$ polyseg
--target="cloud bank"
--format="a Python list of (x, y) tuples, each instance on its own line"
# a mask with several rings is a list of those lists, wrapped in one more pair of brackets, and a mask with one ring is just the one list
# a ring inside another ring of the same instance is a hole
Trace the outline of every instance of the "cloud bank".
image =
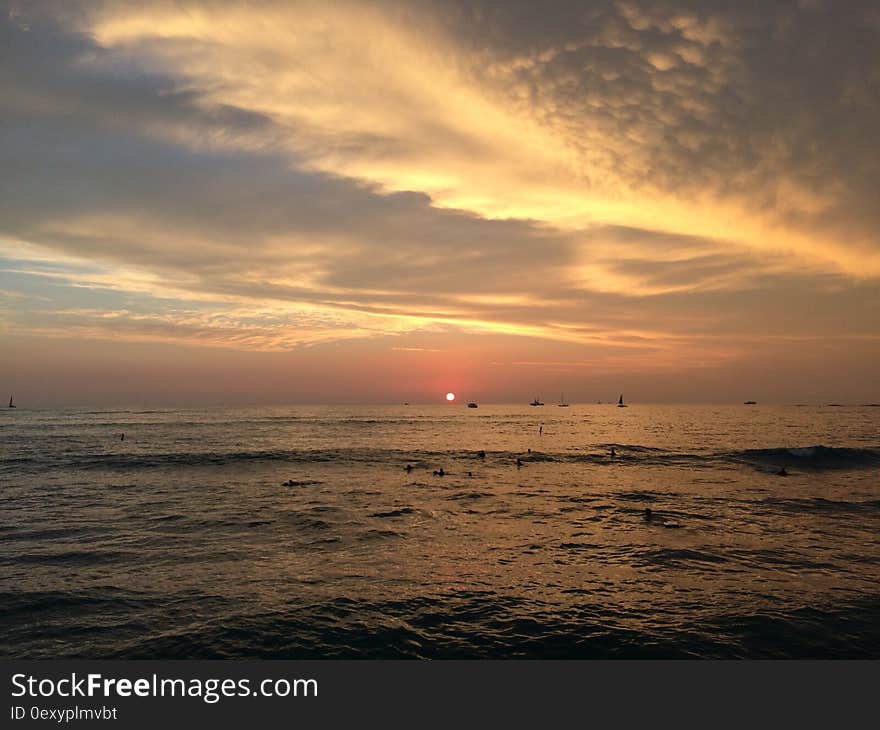
[(796, 358), (834, 346), (857, 367), (877, 353), (880, 212), (875, 201), (880, 158), (873, 136), (880, 125), (880, 17), (873, 3), (769, 2), (754, 6), (716, 2), (491, 3), (130, 3), (4, 3), (0, 25), (0, 331), (9, 336), (157, 343), (266, 352), (376, 339), (399, 353), (447, 349), (450, 334), (482, 337), (487, 347), (484, 370), (511, 337), (534, 343), (543, 357), (516, 360), (578, 371), (586, 365), (619, 371), (722, 366), (783, 345)]

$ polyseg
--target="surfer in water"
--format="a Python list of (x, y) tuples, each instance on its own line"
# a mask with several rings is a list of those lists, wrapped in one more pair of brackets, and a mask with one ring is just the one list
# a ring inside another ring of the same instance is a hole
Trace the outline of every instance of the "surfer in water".
[(616, 457), (616, 450), (614, 446), (612, 446), (610, 450), (610, 457), (612, 458)]
[(433, 473), (434, 476), (443, 477), (445, 474), (444, 468), (443, 470), (442, 466), (439, 470), (435, 470)]
[(518, 457), (517, 456), (516, 462), (516, 466), (519, 470), (521, 468), (523, 464), (522, 460)]
[(539, 435), (540, 437), (543, 433), (543, 423), (539, 428)]
[(778, 476), (788, 476), (788, 473), (785, 467), (781, 467), (775, 474)]
[(478, 453), (478, 458), (483, 459), (485, 459), (486, 455), (486, 453), (484, 450), (480, 450)]
[(122, 441), (126, 440), (125, 439), (125, 435), (126, 434), (122, 433), (120, 439)]
[(409, 473), (413, 470), (413, 466), (411, 464), (407, 464), (404, 468), (407, 473)]

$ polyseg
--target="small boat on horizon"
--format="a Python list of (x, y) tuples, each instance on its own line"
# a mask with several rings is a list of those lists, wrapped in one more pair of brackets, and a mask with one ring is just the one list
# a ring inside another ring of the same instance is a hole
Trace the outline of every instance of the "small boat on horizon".
[(545, 404), (539, 400), (537, 396), (536, 396), (534, 400), (528, 405), (533, 406), (542, 406)]
[(8, 407), (11, 408), (16, 408), (16, 407), (13, 402), (13, 396), (11, 395), (9, 400), (9, 404)]
[(468, 408), (472, 408), (474, 409), (478, 408), (478, 404), (474, 402), (469, 402), (467, 405)]
[(757, 403), (756, 401), (752, 400), (751, 400), (744, 401), (744, 404), (747, 405), (756, 405)]
[(558, 405), (558, 407), (569, 407), (569, 404), (565, 402), (564, 396), (563, 392), (560, 397), (560, 401)]
[(621, 393), (617, 406), (619, 408), (623, 408), (628, 407), (624, 403), (623, 397)]

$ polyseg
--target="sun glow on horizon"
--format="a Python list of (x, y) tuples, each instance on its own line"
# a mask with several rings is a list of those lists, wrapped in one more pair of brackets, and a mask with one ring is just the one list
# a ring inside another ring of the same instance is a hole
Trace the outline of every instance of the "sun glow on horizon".
[(448, 402), (452, 402), (455, 401), (456, 397), (455, 393), (451, 392), (447, 392), (445, 396), (445, 397)]

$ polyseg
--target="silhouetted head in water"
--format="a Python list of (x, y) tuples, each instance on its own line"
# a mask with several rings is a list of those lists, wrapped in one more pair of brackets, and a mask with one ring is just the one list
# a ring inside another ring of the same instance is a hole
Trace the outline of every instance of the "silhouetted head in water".
[(645, 508), (644, 511), (644, 519), (650, 521), (653, 517), (653, 513), (651, 509), (649, 508)]
[(615, 447), (612, 446), (610, 450), (610, 456), (612, 457), (616, 457), (616, 451)]
[(787, 470), (783, 467), (781, 467), (776, 473), (776, 475), (781, 476), (788, 476), (788, 474)]
[(405, 468), (405, 471), (409, 473), (409, 471), (410, 473), (413, 469), (412, 465), (408, 464), (407, 464)]
[(482, 459), (484, 459), (486, 455), (485, 451), (484, 450), (480, 450), (478, 453), (478, 457)]
[(468, 477), (473, 477), (472, 472), (468, 471), (467, 474)]

